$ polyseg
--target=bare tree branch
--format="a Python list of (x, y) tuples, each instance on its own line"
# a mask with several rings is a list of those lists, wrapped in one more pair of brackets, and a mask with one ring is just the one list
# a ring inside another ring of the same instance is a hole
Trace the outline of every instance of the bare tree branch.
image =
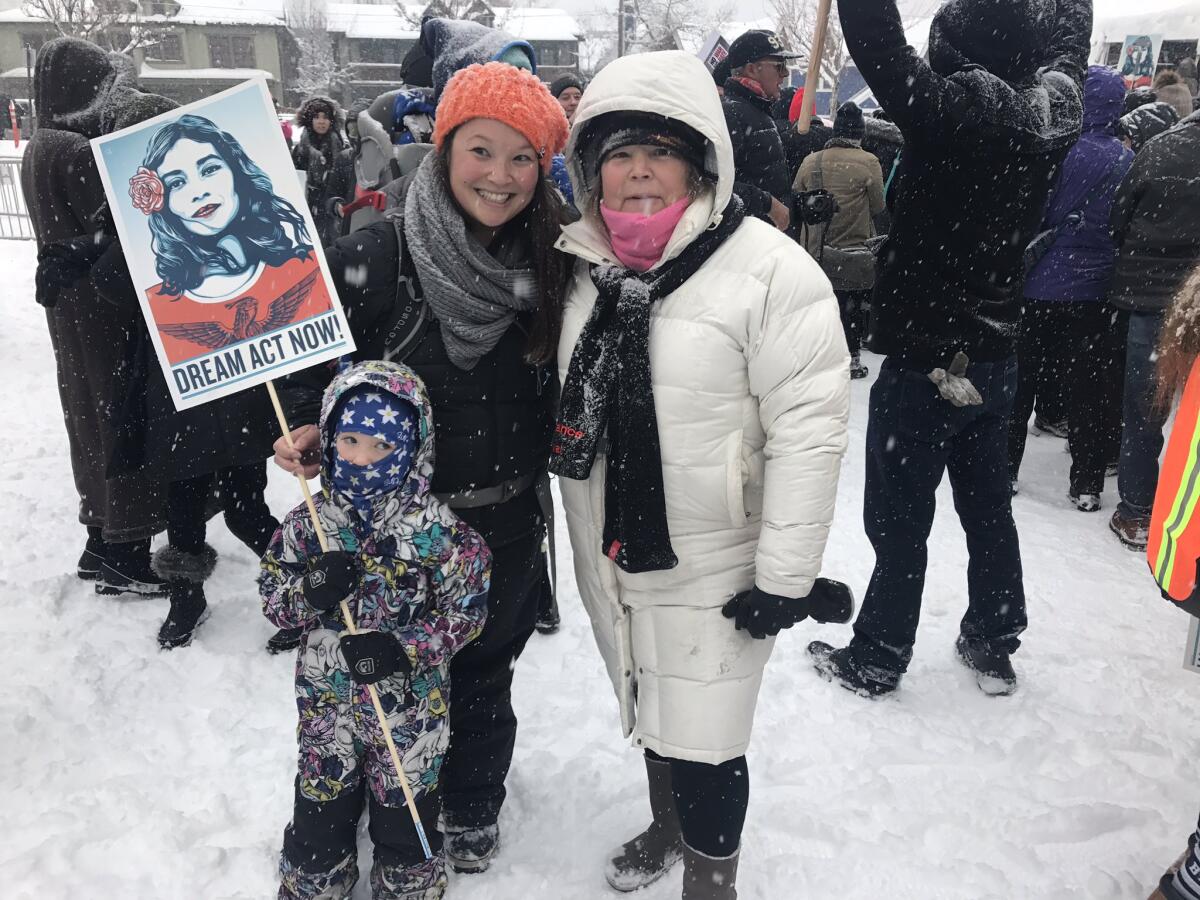
[[(803, 54), (806, 60), (811, 55), (816, 23), (817, 0), (768, 0), (768, 7), (774, 15), (777, 30), (785, 45), (794, 51)], [(830, 13), (820, 65), (818, 90), (822, 82), (832, 87), (829, 113), (833, 114), (838, 104), (838, 82), (842, 71), (849, 59), (841, 29), (835, 0)]]
[(135, 49), (156, 43), (161, 39), (164, 29), (159, 21), (148, 22), (143, 15), (139, 4), (133, 0), (25, 0), (22, 11), (30, 17), (43, 20), (54, 27), (59, 35), (84, 39), (110, 50), (127, 53)]

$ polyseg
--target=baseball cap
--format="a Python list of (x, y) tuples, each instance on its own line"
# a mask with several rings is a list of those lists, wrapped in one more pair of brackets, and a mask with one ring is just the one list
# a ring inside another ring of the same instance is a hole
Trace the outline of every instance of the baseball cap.
[(787, 51), (777, 34), (767, 30), (753, 30), (744, 33), (731, 44), (727, 59), (729, 69), (736, 69), (761, 59), (769, 57), (784, 59), (797, 59), (801, 55)]

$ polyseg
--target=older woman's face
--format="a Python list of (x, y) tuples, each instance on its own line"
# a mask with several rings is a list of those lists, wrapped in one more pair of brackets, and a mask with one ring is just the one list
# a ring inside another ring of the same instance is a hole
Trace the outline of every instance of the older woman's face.
[(580, 101), (582, 93), (578, 88), (572, 87), (568, 87), (560, 93), (558, 100), (566, 116), (568, 122), (572, 122)]
[(520, 132), (495, 119), (477, 118), (464, 123), (453, 136), (448, 162), (452, 194), (463, 211), (476, 223), (486, 228), (498, 228), (511, 220), (524, 210), (532, 200), (541, 172), (535, 149)]
[(239, 200), (236, 192), (232, 170), (213, 145), (182, 138), (167, 153), (157, 171), (167, 193), (167, 206), (190, 233), (206, 237), (220, 233), (231, 223), (239, 211)]
[(332, 124), (331, 119), (323, 112), (314, 116), (312, 120), (312, 126), (314, 131), (319, 135), (323, 135), (329, 132)]
[(627, 145), (607, 154), (600, 170), (602, 203), (610, 210), (652, 215), (684, 198), (688, 194), (689, 166), (680, 156), (665, 148), (647, 145)]

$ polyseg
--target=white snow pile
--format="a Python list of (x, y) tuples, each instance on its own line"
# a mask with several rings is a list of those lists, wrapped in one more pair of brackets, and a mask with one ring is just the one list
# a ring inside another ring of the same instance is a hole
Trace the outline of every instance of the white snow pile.
[[(1188, 618), (1159, 599), (1142, 558), (1121, 548), (1106, 529), (1107, 514), (1081, 515), (1065, 499), (1068, 462), (1061, 440), (1030, 438), (1015, 508), (1022, 539), (1031, 624), (1016, 663), (1022, 686), (1012, 698), (986, 698), (954, 657), (953, 643), (965, 604), (965, 549), (945, 484), (931, 541), (924, 615), (913, 665), (896, 696), (872, 703), (817, 678), (803, 653), (812, 638), (844, 643), (849, 627), (802, 624), (781, 636), (765, 679), (750, 756), (752, 791), (738, 889), (744, 900), (819, 897), (903, 900), (1120, 900), (1145, 897), (1194, 827), (1200, 791), (1195, 782), (1197, 677), (1180, 668)], [(273, 897), (276, 857), (290, 810), (294, 769), (293, 659), (262, 650), (270, 631), (258, 608), (255, 559), (215, 521), (209, 531), (221, 558), (207, 592), (214, 613), (191, 647), (164, 654), (154, 640), (167, 602), (102, 599), (72, 574), (82, 541), (44, 314), (33, 302), (33, 242), (2, 242), (0, 265), (7, 274), (6, 328), (0, 347), (5, 452), (0, 457), (0, 597), (9, 679), (0, 697), (0, 763), (9, 779), (0, 808), (0, 894), (7, 900), (69, 898), (141, 900)], [(600, 876), (605, 853), (643, 825), (648, 815), (640, 757), (619, 736), (616, 707), (581, 608), (566, 549), (560, 566), (563, 630), (553, 637), (534, 636), (516, 671), (515, 699), (522, 724), (504, 813), (502, 852), (486, 875), (452, 878), (449, 896), (469, 900), (587, 900), (613, 897)], [(874, 560), (861, 526), (863, 452), (868, 383), (854, 383), (851, 445), (824, 574), (848, 580), (861, 598)], [(278, 515), (300, 500), (293, 481), (274, 469), (269, 497)], [(678, 900), (679, 872), (637, 895), (642, 900)], [(363, 832), (359, 899), (368, 897), (369, 842)], [(1103, 499), (1107, 511), (1116, 503), (1112, 479)]]

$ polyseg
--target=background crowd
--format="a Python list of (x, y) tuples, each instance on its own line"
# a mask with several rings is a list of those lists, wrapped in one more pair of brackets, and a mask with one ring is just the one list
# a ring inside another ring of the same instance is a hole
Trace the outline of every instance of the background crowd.
[[(684, 861), (684, 900), (732, 900), (750, 788), (747, 758), (758, 688), (777, 633), (804, 620), (848, 620), (849, 589), (818, 577), (845, 445), (849, 379), (867, 377), (863, 348), (884, 356), (870, 395), (863, 525), (877, 557), (847, 646), (813, 642), (808, 652), (821, 675), (870, 698), (894, 693), (907, 672), (917, 634), (936, 488), (947, 473), (970, 555), (967, 606), (955, 650), (987, 695), (1011, 694), (1019, 685), (1012, 659), (1027, 623), (1018, 532), (1011, 511), (1029, 430), (1065, 440), (1072, 459), (1065, 500), (1084, 513), (1101, 510), (1106, 478), (1117, 477), (1110, 529), (1123, 547), (1171, 559), (1154, 573), (1165, 593), (1192, 611), (1200, 543), (1176, 520), (1193, 462), (1159, 464), (1175, 390), (1184, 389), (1179, 422), (1200, 398), (1193, 382), (1195, 311), (1200, 293), (1200, 124), (1193, 67), (1159, 71), (1152, 88), (1129, 92), (1115, 70), (1086, 64), (1092, 15), (1088, 0), (1058, 0), (1052, 16), (1035, 0), (950, 0), (934, 20), (927, 59), (908, 46), (894, 2), (840, 0), (846, 45), (882, 108), (871, 115), (846, 102), (831, 121), (800, 122), (803, 94), (781, 86), (794, 55), (773, 32), (747, 32), (714, 75), (680, 52), (617, 59), (587, 84), (572, 74), (543, 86), (531, 46), (478, 23), (425, 21), (411, 81), (346, 112), (327, 97), (310, 98), (284, 133), (358, 348), (353, 361), (404, 363), (425, 387), (397, 392), (433, 422), (438, 464), (428, 463), (432, 497), (490, 549), (486, 613), (434, 663), (412, 650), (408, 673), (390, 637), (378, 646), (376, 675), (398, 679), (392, 704), (449, 720), (432, 745), (398, 728), (394, 738), (420, 777), (420, 816), (435, 839), (436, 866), (421, 857), (394, 789), (361, 739), (336, 759), (372, 779), (373, 897), (437, 900), (446, 888), (442, 856), (459, 872), (484, 872), (500, 847), (499, 817), (518, 729), (510, 698), (514, 668), (534, 630), (555, 631), (550, 473), (558, 478), (579, 588), (619, 704), (623, 731), (645, 755), (651, 826), (614, 851), (604, 874), (614, 890), (635, 891)], [(58, 39), (38, 54), (35, 91), (43, 119), (22, 173), (39, 244), (38, 300), (47, 310), (86, 541), (77, 572), (101, 593), (170, 597), (159, 645), (186, 646), (207, 613), (203, 584), (218, 562), (204, 535), (214, 513), (267, 565), (264, 592), (275, 652), (297, 648), (301, 764), (280, 866), (280, 897), (347, 897), (357, 876), (354, 831), (365, 802), (361, 782), (328, 789), (328, 736), (305, 731), (316, 718), (335, 731), (346, 708), (314, 713), (314, 655), (345, 669), (316, 593), (278, 577), (283, 530), (263, 499), (267, 459), (340, 490), (329, 470), (330, 417), (353, 383), (320, 366), (282, 384), (294, 448), (281, 440), (265, 397), (250, 391), (181, 413), (173, 410), (126, 272), (88, 141), (173, 108), (139, 89), (129, 62), (81, 40)], [(1167, 900), (1200, 899), (1200, 862), (1190, 855), (1161, 879)], [(366, 553), (345, 591), (379, 576)], [(429, 677), (454, 697), (446, 710), (430, 700)], [(353, 670), (332, 692), (366, 687)], [(165, 529), (168, 542), (152, 555), (149, 540)]]

